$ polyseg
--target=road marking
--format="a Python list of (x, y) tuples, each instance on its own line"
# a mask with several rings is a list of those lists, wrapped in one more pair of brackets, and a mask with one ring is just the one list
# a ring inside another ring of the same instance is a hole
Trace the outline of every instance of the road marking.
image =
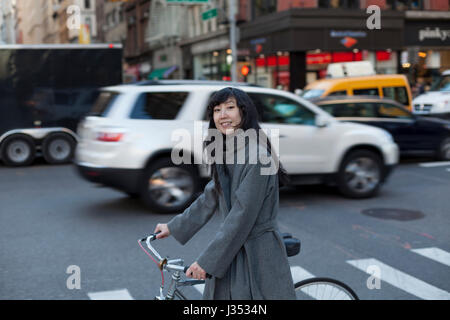
[(445, 166), (450, 165), (450, 161), (440, 161), (438, 162), (434, 162), (420, 163), (419, 166), (422, 167), (432, 167)]
[(299, 266), (294, 266), (289, 269), (291, 269), (291, 273), (294, 283), (296, 283), (303, 280), (314, 277), (314, 275)]
[(381, 280), (420, 298), (427, 300), (450, 300), (450, 293), (444, 290), (435, 287), (425, 282), (400, 271), (370, 257), (369, 259), (353, 260), (346, 261), (350, 264), (366, 273), (369, 266), (377, 266), (380, 270)]
[[(314, 277), (314, 275), (299, 266), (294, 266), (289, 269), (291, 269), (291, 273), (294, 283), (296, 283), (303, 280)], [(202, 295), (203, 293), (205, 284), (197, 284), (199, 285), (194, 285), (195, 289), (197, 289)]]
[(92, 300), (134, 300), (132, 296), (130, 294), (127, 289), (119, 289), (121, 290), (117, 290), (98, 292), (88, 293), (89, 298)]
[(194, 285), (195, 290), (196, 289), (203, 295), (205, 284), (196, 284), (198, 285)]
[(431, 247), (429, 248), (414, 249), (410, 250), (412, 251), (423, 256), (441, 263), (447, 265), (445, 266), (450, 266), (450, 253), (447, 252), (441, 249), (435, 247)]

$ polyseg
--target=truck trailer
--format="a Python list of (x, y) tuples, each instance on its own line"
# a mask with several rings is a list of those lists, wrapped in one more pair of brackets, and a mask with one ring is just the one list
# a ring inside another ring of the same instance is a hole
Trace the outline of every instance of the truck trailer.
[(99, 91), (99, 87), (114, 85), (122, 83), (122, 44), (95, 44), (89, 45), (67, 44), (45, 44), (43, 45), (0, 45), (0, 158), (7, 166), (24, 166), (32, 164), (36, 156), (42, 155), (48, 163), (57, 164), (71, 162), (78, 139), (76, 132), (78, 122), (90, 111)]

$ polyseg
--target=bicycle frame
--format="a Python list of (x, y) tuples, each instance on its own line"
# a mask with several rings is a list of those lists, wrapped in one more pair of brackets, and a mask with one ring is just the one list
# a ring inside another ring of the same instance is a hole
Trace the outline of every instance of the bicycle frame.
[(155, 297), (155, 300), (173, 300), (175, 296), (186, 301), (187, 299), (178, 289), (178, 287), (188, 286), (192, 286), (198, 284), (203, 284), (206, 282), (204, 280), (200, 280), (192, 279), (181, 280), (181, 273), (184, 273), (188, 267), (184, 266), (184, 259), (175, 259), (167, 260), (166, 258), (162, 258), (155, 248), (151, 245), (151, 241), (156, 240), (156, 235), (152, 234), (146, 238), (140, 240), (142, 243), (144, 240), (148, 248), (159, 261), (159, 266), (160, 270), (164, 271), (172, 272), (171, 281), (167, 290), (166, 296), (163, 293), (164, 286), (162, 284), (160, 287), (160, 295)]

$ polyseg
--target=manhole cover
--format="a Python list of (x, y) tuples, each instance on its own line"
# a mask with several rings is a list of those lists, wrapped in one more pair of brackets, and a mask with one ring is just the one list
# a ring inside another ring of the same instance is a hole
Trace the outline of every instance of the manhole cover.
[(373, 217), (381, 219), (389, 219), (393, 220), (406, 221), (420, 219), (426, 216), (422, 212), (418, 211), (408, 210), (403, 209), (383, 208), (374, 208), (370, 209), (362, 210), (362, 214)]

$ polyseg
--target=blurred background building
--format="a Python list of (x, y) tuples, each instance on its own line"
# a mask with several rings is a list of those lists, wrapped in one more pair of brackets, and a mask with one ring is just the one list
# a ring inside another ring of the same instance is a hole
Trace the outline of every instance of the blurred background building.
[[(18, 23), (16, 29), (20, 43), (27, 44), (50, 43), (87, 43), (96, 42), (97, 30), (95, 0), (16, 0), (17, 6)], [(74, 23), (73, 27), (69, 28), (68, 25)], [(85, 38), (81, 42), (81, 38)]]
[[(450, 23), (449, 0), (235, 0), (238, 10), (236, 18), (238, 27), (238, 70), (244, 65), (249, 67), (249, 73), (245, 76), (238, 72), (240, 81), (246, 81), (269, 87), (280, 87), (292, 91), (325, 76), (328, 64), (336, 62), (361, 61), (371, 61), (378, 73), (403, 73), (408, 75), (412, 85), (419, 80), (429, 82), (441, 71), (450, 68)], [(231, 55), (228, 16), (230, 0), (17, 0), (2, 0), (0, 8), (1, 42), (37, 43), (122, 43), (124, 47), (124, 70), (127, 81), (150, 79), (172, 78), (230, 80)], [(371, 14), (365, 11), (369, 5), (377, 5), (381, 10), (381, 29), (368, 29), (366, 23)], [(74, 15), (67, 10), (74, 4), (79, 8), (80, 28), (68, 29), (67, 22)]]
[(17, 21), (16, 12), (17, 14), (16, 7), (16, 0), (2, 0), (0, 3), (0, 44), (16, 44), (16, 34), (15, 30)]

